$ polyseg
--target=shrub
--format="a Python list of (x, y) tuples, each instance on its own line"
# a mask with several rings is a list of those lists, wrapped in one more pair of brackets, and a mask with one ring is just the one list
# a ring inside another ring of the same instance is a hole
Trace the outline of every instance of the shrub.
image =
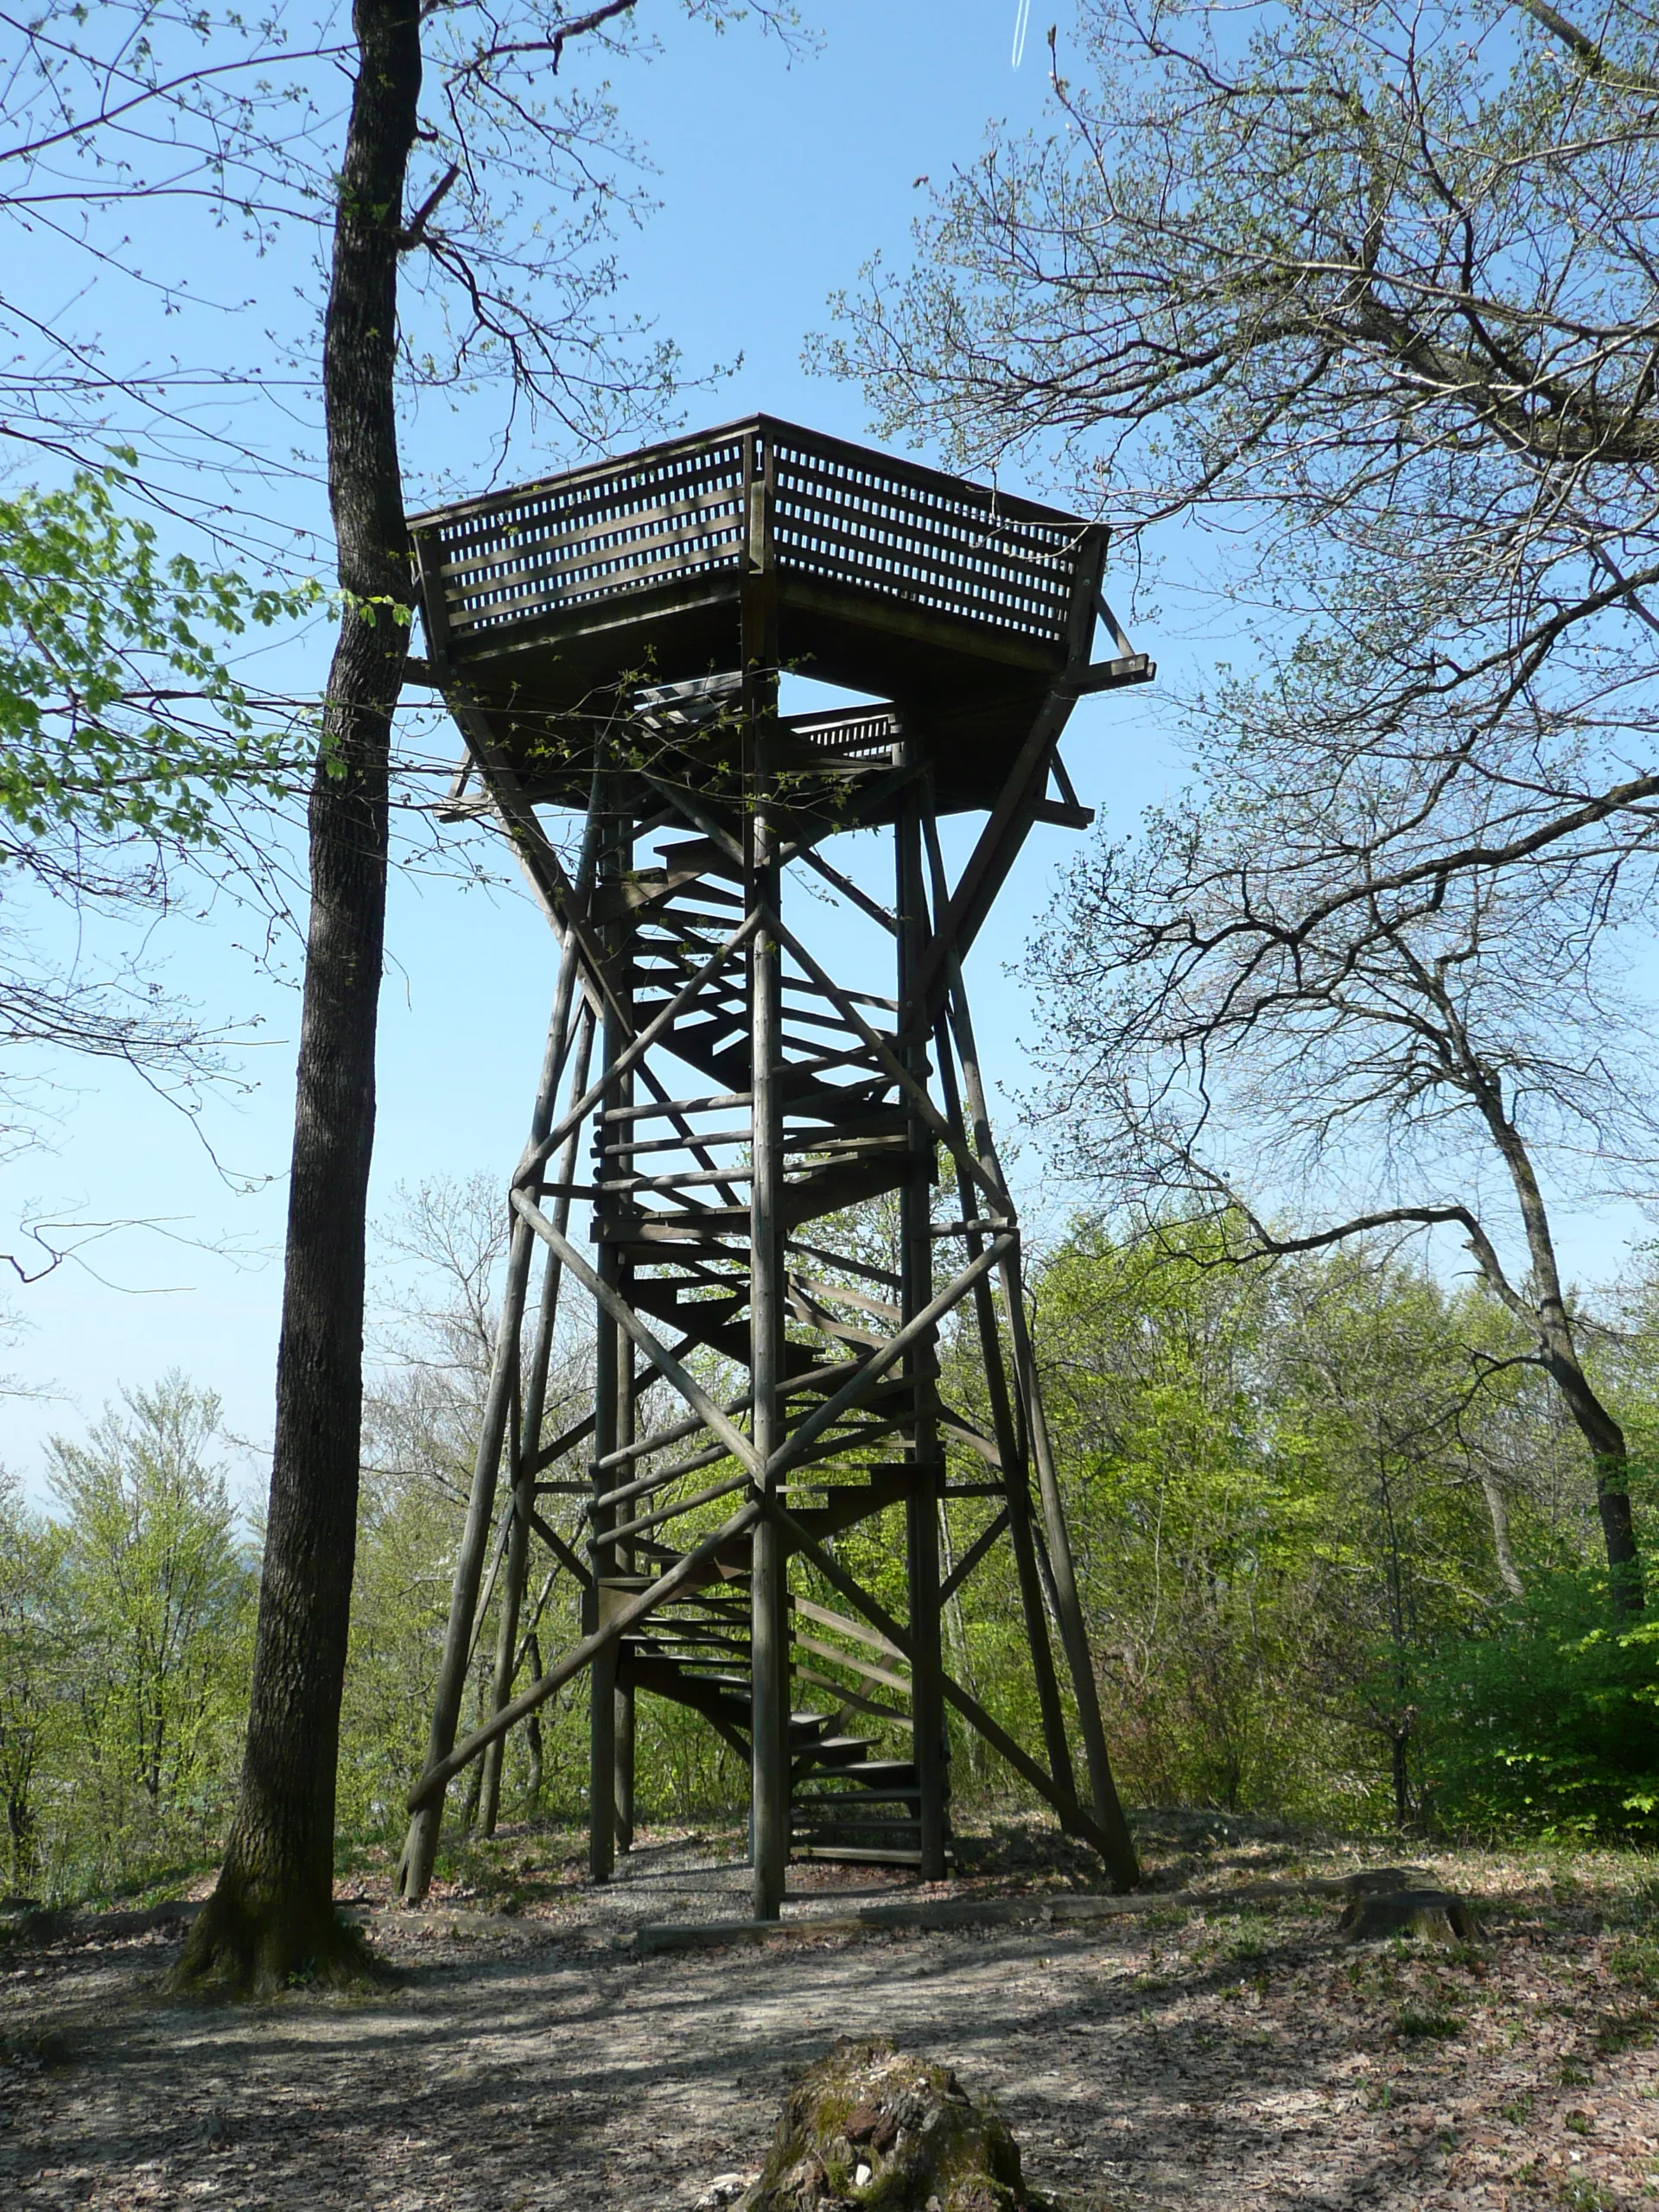
[(1422, 1703), (1431, 1806), (1442, 1821), (1483, 1833), (1523, 1828), (1548, 1836), (1659, 1840), (1659, 1619), (1621, 1630), (1613, 1622), (1605, 1573), (1560, 1568), (1538, 1579), (1525, 1596), (1503, 1607), (1490, 1633), (1442, 1643), (1424, 1669)]

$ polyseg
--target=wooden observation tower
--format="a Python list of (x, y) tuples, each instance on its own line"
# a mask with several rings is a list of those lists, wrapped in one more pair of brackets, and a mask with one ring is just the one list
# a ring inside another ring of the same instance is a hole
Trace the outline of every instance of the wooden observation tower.
[[(751, 1764), (755, 1915), (777, 1916), (791, 1853), (906, 1863), (938, 1879), (949, 1857), (949, 1728), (977, 1730), (1128, 1885), (1136, 1865), (1114, 1789), (1022, 1298), (1018, 1224), (990, 1129), (961, 968), (1033, 822), (1087, 824), (1056, 747), (1077, 697), (1150, 677), (1102, 597), (1104, 528), (764, 416), (423, 516), (413, 531), (432, 672), (467, 742), (453, 803), (488, 806), (508, 832), (562, 947), (555, 1005), (526, 1148), (512, 1179), (508, 1276), (424, 1771), (410, 1794), (403, 1893), (425, 1893), (448, 1781), (482, 1758), (481, 1818), (493, 1826), (505, 1732), (585, 1670), (591, 1719), (590, 1867), (604, 1879), (632, 1832), (636, 1700), (642, 1693), (689, 1707)], [(944, 1664), (943, 1612), (1002, 1546), (1041, 1730), (1041, 1753), (1016, 1741)], [(594, 1327), (592, 1409), (563, 1435), (544, 1434), (550, 1352), (559, 1295), (587, 1301)], [(498, 1599), (491, 1715), (458, 1743), (463, 1696), (490, 1605)], [(559, 1577), (580, 1591), (580, 1638), (553, 1656), (529, 1632)], [(791, 673), (845, 690), (852, 704), (782, 713), (779, 679)], [(961, 867), (947, 870), (938, 819), (984, 815)], [(580, 1490), (581, 1532), (561, 1534), (548, 1495)], [(578, 863), (576, 839), (550, 830), (544, 814), (582, 817)], [(581, 1450), (582, 1483), (549, 1478)]]

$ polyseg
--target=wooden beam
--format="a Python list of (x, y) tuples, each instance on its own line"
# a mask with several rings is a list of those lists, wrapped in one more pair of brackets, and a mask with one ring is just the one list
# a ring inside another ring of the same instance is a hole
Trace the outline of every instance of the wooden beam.
[(515, 1211), (544, 1242), (559, 1253), (564, 1267), (629, 1337), (662, 1375), (696, 1411), (705, 1425), (724, 1442), (740, 1463), (758, 1478), (764, 1465), (751, 1440), (737, 1429), (667, 1349), (652, 1333), (612, 1287), (606, 1285), (522, 1190), (513, 1192), (512, 1202)]
[(760, 1516), (760, 1503), (752, 1500), (645, 1591), (626, 1603), (538, 1680), (420, 1777), (405, 1800), (411, 1815), (439, 1801), (449, 1781), (500, 1735), (536, 1709), (590, 1663), (594, 1656), (692, 1583), (721, 1548), (748, 1532)]
[(940, 1601), (942, 1607), (955, 1595), (988, 1553), (997, 1540), (1009, 1527), (1009, 1511), (1005, 1504), (988, 1527), (974, 1542), (950, 1573), (940, 1587)]

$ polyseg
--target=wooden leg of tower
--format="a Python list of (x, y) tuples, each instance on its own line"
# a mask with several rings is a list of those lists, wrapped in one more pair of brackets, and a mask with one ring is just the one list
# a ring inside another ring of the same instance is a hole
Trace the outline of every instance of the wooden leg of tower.
[[(991, 1281), (982, 1274), (972, 1287), (976, 1325), (995, 1440), (1001, 1470), (1009, 1531), (1051, 1774), (1058, 1789), (1075, 1800), (1075, 1781), (1063, 1705), (1052, 1653), (1032, 1523), (1027, 1463), (1015, 1421)], [(937, 1033), (937, 1051), (948, 1120), (955, 1135), (965, 1138), (957, 1077), (945, 1024), (941, 1020)], [(977, 1205), (972, 1182), (958, 1166), (957, 1190), (963, 1219), (973, 1217)], [(978, 1235), (966, 1239), (968, 1258), (976, 1259), (983, 1248)]]
[(916, 1485), (906, 1503), (906, 1546), (913, 1657), (912, 1669), (912, 1752), (918, 1787), (920, 1876), (925, 1882), (943, 1880), (946, 1865), (946, 1751), (942, 1674), (938, 1513), (938, 1463), (918, 1459)]
[[(527, 1224), (515, 1217), (511, 1237), (503, 1304), (474, 1470), (468, 1508), (454, 1573), (450, 1613), (435, 1687), (426, 1762), (428, 1770), (446, 1758), (454, 1746), (471, 1655), (481, 1575), (492, 1529), (499, 1471), (519, 1366), (520, 1341), (534, 1240)], [(571, 1037), (569, 1014), (576, 975), (573, 944), (563, 960), (531, 1128), (533, 1142), (551, 1127), (554, 1097)], [(397, 1891), (408, 1902), (419, 1902), (428, 1891), (438, 1846), (444, 1803), (441, 1794), (412, 1816), (397, 1873)]]
[[(943, 1484), (937, 1417), (937, 1353), (933, 1344), (923, 1344), (905, 1364), (913, 1395), (912, 1440), (912, 1486), (906, 1505), (909, 1629), (912, 1638), (912, 1758), (917, 1774), (921, 1878), (932, 1882), (944, 1878), (947, 1774), (942, 1660), (938, 1520)], [(925, 1081), (926, 1071), (926, 1028), (922, 1011), (911, 1002), (910, 988), (928, 932), (923, 874), (919, 797), (912, 785), (899, 818), (897, 848), (899, 989), (904, 1056), (912, 1073)], [(906, 1322), (931, 1304), (934, 1293), (931, 1229), (933, 1141), (924, 1122), (912, 1112), (909, 1133), (910, 1169), (900, 1192), (902, 1319)]]
[(636, 1732), (636, 1694), (632, 1688), (622, 1684), (615, 1689), (613, 1726), (613, 1811), (616, 1848), (625, 1855), (631, 1848), (633, 1836)]
[[(595, 1656), (589, 1669), (589, 1872), (595, 1883), (608, 1880), (613, 1872), (615, 1843), (614, 1803), (617, 1675), (616, 1646), (611, 1643)], [(595, 1369), (594, 1457), (600, 1461), (616, 1448), (615, 1413), (619, 1354), (626, 1357), (616, 1324), (601, 1312), (598, 1323)], [(613, 1550), (593, 1551), (596, 1572), (585, 1631), (595, 1632), (615, 1595), (605, 1584), (615, 1572)], [(613, 1249), (601, 1245), (599, 1271), (602, 1281), (614, 1274)], [(595, 1513), (595, 1534), (613, 1521), (613, 1514)], [(596, 1472), (596, 1490), (607, 1479)]]
[[(1052, 1648), (1032, 1526), (1027, 1460), (1016, 1421), (991, 1281), (982, 1274), (973, 1284), (976, 1319), (995, 1440), (1002, 1474), (1009, 1530), (1051, 1773), (1058, 1789), (1075, 1800), (1075, 1780), (1064, 1711)], [(969, 1141), (948, 1017), (942, 1014), (935, 1027), (935, 1045), (947, 1122), (965, 1149)], [(936, 833), (931, 820), (926, 823), (936, 912), (944, 911), (944, 887)], [(956, 1180), (963, 1219), (975, 1218), (980, 1205), (969, 1178), (958, 1161)], [(979, 1257), (983, 1239), (972, 1233), (964, 1240), (969, 1260)], [(954, 982), (959, 989), (959, 969), (953, 969)]]
[[(619, 1681), (613, 1695), (613, 1815), (615, 1849), (626, 1855), (632, 1843), (636, 1733), (636, 1700), (632, 1686)], [(622, 1450), (636, 1440), (636, 1395), (632, 1382), (631, 1347), (620, 1343), (617, 1382), (616, 1447)], [(637, 1571), (634, 1548), (629, 1544), (613, 1548), (609, 1554), (618, 1578), (629, 1578)]]
[(594, 1658), (589, 1669), (590, 1709), (589, 1876), (596, 1884), (609, 1880), (614, 1871), (615, 1845), (614, 1813), (616, 1665), (614, 1643), (605, 1647)]
[[(603, 1647), (589, 1668), (589, 1872), (595, 1883), (609, 1879), (614, 1867), (617, 1674), (617, 1650), (613, 1643)], [(595, 1396), (594, 1458), (600, 1462), (616, 1449), (616, 1414), (619, 1373), (626, 1373), (628, 1350), (615, 1323), (601, 1312), (598, 1321), (594, 1382)], [(617, 1596), (606, 1584), (616, 1573), (613, 1548), (593, 1550), (595, 1571), (586, 1632), (595, 1632)], [(612, 1281), (616, 1273), (614, 1247), (601, 1243), (598, 1272), (602, 1281)], [(595, 1535), (614, 1522), (614, 1513), (601, 1510), (593, 1516)], [(601, 1489), (607, 1478), (595, 1470), (595, 1490)]]
[[(765, 1516), (754, 1530), (751, 1557), (751, 1669), (753, 1886), (753, 1915), (756, 1919), (778, 1918), (783, 1901), (789, 1845), (791, 1789), (788, 1757), (789, 1648), (786, 1544), (779, 1525)], [(777, 1421), (777, 1357), (768, 1350), (781, 1336), (780, 1267), (766, 1262), (780, 1241), (772, 1234), (778, 1176), (762, 1167), (759, 1135), (761, 1107), (756, 1099), (755, 1213), (766, 1217), (766, 1235), (756, 1234), (752, 1254), (752, 1318), (754, 1334), (754, 1436), (758, 1449), (769, 1455), (781, 1441)]]
[[(531, 1478), (524, 1472), (522, 1436), (512, 1439), (512, 1518), (499, 1618), (491, 1711), (499, 1712), (510, 1700), (521, 1608), (528, 1571), (530, 1516), (533, 1498)], [(478, 1832), (486, 1836), (493, 1835), (498, 1821), (505, 1739), (498, 1739), (487, 1748), (481, 1763)]]
[(753, 1910), (755, 1919), (778, 1919), (785, 1893), (790, 1823), (790, 1781), (786, 1751), (788, 1651), (785, 1544), (778, 1523), (764, 1517), (755, 1529), (752, 1555), (752, 1609)]
[(1037, 1473), (1044, 1529), (1055, 1587), (1061, 1632), (1072, 1680), (1096, 1824), (1112, 1845), (1111, 1873), (1123, 1886), (1134, 1886), (1141, 1880), (1138, 1857), (1117, 1795), (1112, 1772), (1060, 1492), (1030, 1343), (1017, 1267), (1004, 1268), (1004, 1286), (1016, 1366)]
[[(518, 1361), (518, 1345), (530, 1255), (515, 1223), (509, 1254), (508, 1275), (494, 1364), (488, 1389), (467, 1518), (456, 1560), (448, 1626), (439, 1669), (426, 1762), (428, 1768), (442, 1761), (454, 1747), (472, 1648), (474, 1625), (485, 1555), (492, 1529), (498, 1470), (505, 1429), (510, 1380)], [(399, 1869), (398, 1891), (407, 1901), (419, 1902), (429, 1887), (442, 1825), (442, 1802), (441, 1797), (412, 1816)]]
[[(510, 1541), (495, 1659), (493, 1710), (498, 1712), (511, 1700), (528, 1563), (531, 1516), (534, 1504), (534, 1477), (521, 1466), (514, 1484), (514, 1522)], [(531, 1459), (539, 1445), (562, 1280), (558, 1255), (550, 1251), (546, 1259), (536, 1338), (527, 1376), (518, 1447), (521, 1460)], [(493, 1834), (498, 1815), (505, 1738), (499, 1738), (485, 1751), (480, 1822), (485, 1834)], [(577, 1012), (578, 1033), (568, 1095), (573, 1104), (588, 1086), (594, 1031), (593, 1011), (584, 1004)], [(563, 1150), (556, 1180), (568, 1187), (574, 1179), (580, 1134), (574, 1130)], [(570, 1201), (567, 1187), (556, 1201), (553, 1221), (563, 1235), (568, 1228)]]
[[(1139, 1879), (1138, 1861), (1112, 1779), (1096, 1685), (1028, 1332), (1016, 1254), (1000, 1268), (1020, 1407), (1037, 1466), (1045, 1528), (1053, 1555), (1056, 1534), (1065, 1564), (1065, 1580), (1057, 1580), (1057, 1611), (1069, 1670), (1072, 1676), (1096, 1826), (1112, 1844), (1111, 1870), (1122, 1886), (1133, 1886)], [(1033, 1647), (1054, 1778), (1075, 1795), (1057, 1691), (1053, 1687), (1023, 1456), (1004, 1463), (1019, 1468), (1018, 1480), (1007, 1485), (1010, 1525)], [(972, 1119), (975, 1149), (1001, 1179), (958, 957), (951, 945), (943, 956), (949, 987), (950, 1024), (959, 1056), (966, 1108)], [(943, 864), (935, 824), (930, 817), (925, 824), (931, 880), (942, 913), (944, 910)], [(986, 1345), (988, 1374), (1001, 1375), (1000, 1346), (993, 1369), (988, 1294), (982, 1288), (982, 1338)], [(1005, 1427), (1012, 1442), (1013, 1421), (1004, 1390), (998, 1447)], [(941, 1055), (949, 1083), (955, 1086), (941, 1027)], [(965, 1215), (969, 1201), (965, 1178), (961, 1185)]]

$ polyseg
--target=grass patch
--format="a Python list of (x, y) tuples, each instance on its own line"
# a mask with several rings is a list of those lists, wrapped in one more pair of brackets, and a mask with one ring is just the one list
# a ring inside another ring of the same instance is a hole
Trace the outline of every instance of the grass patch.
[(1572, 2212), (1622, 2212), (1622, 2201), (1617, 2194), (1606, 2186), (1586, 2177), (1568, 2179), (1561, 2185), (1559, 2201)]
[(1395, 2016), (1394, 2032), (1403, 2039), (1451, 2039), (1461, 2033), (1466, 2023), (1462, 2018), (1441, 2009), (1422, 2010), (1403, 2008)]
[(1596, 2027), (1595, 2041), (1598, 2055), (1604, 2057), (1615, 2057), (1628, 2049), (1646, 2045), (1653, 2039), (1653, 2017), (1644, 2010), (1627, 2014), (1612, 2013), (1603, 2017)]
[(1605, 1955), (1608, 1970), (1620, 1983), (1645, 1990), (1659, 1991), (1659, 1941), (1648, 1935), (1626, 1938), (1611, 1945)]

